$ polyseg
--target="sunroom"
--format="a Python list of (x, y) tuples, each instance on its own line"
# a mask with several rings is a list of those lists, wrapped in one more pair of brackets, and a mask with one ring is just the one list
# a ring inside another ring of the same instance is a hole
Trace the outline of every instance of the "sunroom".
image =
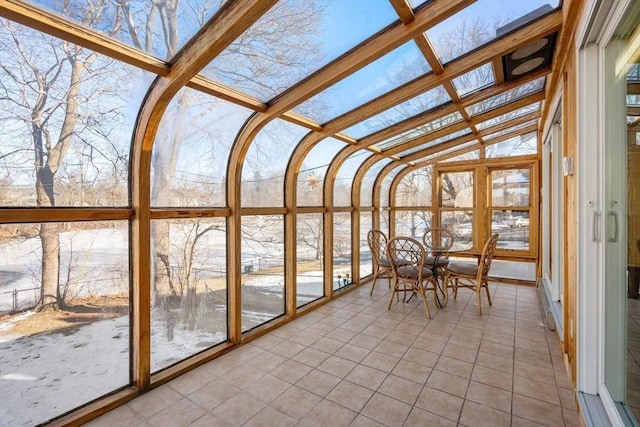
[[(579, 334), (585, 333), (577, 274), (582, 259), (580, 218), (581, 167), (578, 131), (592, 110), (582, 111), (578, 93), (590, 93), (577, 62), (594, 25), (617, 17), (623, 73), (624, 155), (617, 160), (632, 163), (636, 150), (637, 10), (632, 1), (594, 2), (559, 0), (172, 0), (0, 0), (0, 184), (0, 425), (327, 425), (568, 425), (598, 423), (586, 408), (625, 412), (634, 423), (635, 369), (622, 361), (615, 372), (624, 379), (618, 409), (589, 397), (603, 394), (581, 379)], [(479, 264), (492, 235), (498, 234), (487, 289), (493, 301), (463, 288), (455, 299), (444, 275), (435, 275), (426, 314), (420, 296), (393, 297), (394, 274), (373, 279), (379, 261), (368, 239), (370, 229), (426, 245), (426, 233), (445, 228), (457, 245), (447, 253), (451, 263)], [(635, 179), (629, 171), (628, 215), (594, 215), (593, 230), (607, 233), (615, 218), (615, 235), (624, 237), (623, 270), (634, 276), (631, 242), (640, 237), (633, 221)], [(615, 347), (633, 355), (634, 327), (623, 318), (628, 336)], [(633, 289), (625, 277), (616, 289)]]

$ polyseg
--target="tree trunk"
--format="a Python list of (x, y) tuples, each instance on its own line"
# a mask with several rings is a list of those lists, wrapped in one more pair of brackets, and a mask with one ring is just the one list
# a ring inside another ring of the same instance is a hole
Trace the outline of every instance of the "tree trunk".
[(36, 307), (36, 311), (49, 310), (59, 310), (58, 297), (59, 261), (60, 246), (59, 241), (59, 232), (57, 223), (41, 223), (39, 235), (41, 240), (42, 252), (42, 266), (41, 281), (42, 279), (41, 291), (42, 295), (39, 303)]

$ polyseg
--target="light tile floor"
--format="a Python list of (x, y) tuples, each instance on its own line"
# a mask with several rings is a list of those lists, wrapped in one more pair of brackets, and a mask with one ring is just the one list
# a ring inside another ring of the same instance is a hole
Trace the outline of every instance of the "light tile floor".
[(523, 426), (581, 426), (580, 419), (571, 386), (564, 368), (557, 335), (542, 325), (536, 288), (502, 284), (490, 284), (494, 302), (490, 308), (483, 295), (483, 315), (478, 317), (475, 295), (465, 289), (443, 309), (436, 310), (431, 299), (432, 320), (428, 320), (418, 297), (408, 303), (396, 302), (387, 310), (389, 294), (385, 279), (378, 283), (373, 296), (369, 296), (370, 284), (359, 288), (278, 329), (176, 379), (92, 421), (90, 426), (332, 426)]

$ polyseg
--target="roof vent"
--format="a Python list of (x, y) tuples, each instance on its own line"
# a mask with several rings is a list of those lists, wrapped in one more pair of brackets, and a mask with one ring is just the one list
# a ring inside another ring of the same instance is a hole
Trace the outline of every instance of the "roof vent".
[[(557, 37), (557, 31), (544, 37), (533, 41), (503, 56), (502, 60), (504, 75), (507, 82), (516, 80), (521, 77), (540, 68), (550, 65), (552, 61)], [(554, 10), (551, 6), (547, 4), (497, 29), (496, 36), (499, 37), (515, 30), (528, 24)]]

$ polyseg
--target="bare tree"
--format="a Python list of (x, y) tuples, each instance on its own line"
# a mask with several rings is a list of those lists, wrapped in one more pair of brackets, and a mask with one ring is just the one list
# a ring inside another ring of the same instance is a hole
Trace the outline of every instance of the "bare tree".
[[(56, 191), (57, 175), (63, 165), (65, 157), (76, 140), (91, 145), (90, 129), (112, 126), (117, 126), (118, 113), (95, 104), (94, 114), (104, 114), (100, 123), (82, 113), (82, 106), (112, 89), (104, 80), (110, 62), (83, 48), (24, 28), (6, 21), (0, 21), (0, 30), (2, 34), (2, 50), (8, 60), (0, 62), (1, 80), (0, 89), (3, 112), (9, 117), (14, 126), (21, 122), (30, 138), (32, 160), (35, 171), (35, 204), (39, 207), (56, 207)], [(60, 249), (58, 223), (41, 223), (39, 233), (42, 248), (41, 299), (37, 306), (38, 310), (59, 308), (59, 259)], [(99, 15), (100, 9), (88, 9), (81, 19), (88, 24)], [(3, 155), (13, 155), (16, 163), (23, 161), (26, 146)], [(83, 92), (83, 87), (89, 87), (88, 93)]]

